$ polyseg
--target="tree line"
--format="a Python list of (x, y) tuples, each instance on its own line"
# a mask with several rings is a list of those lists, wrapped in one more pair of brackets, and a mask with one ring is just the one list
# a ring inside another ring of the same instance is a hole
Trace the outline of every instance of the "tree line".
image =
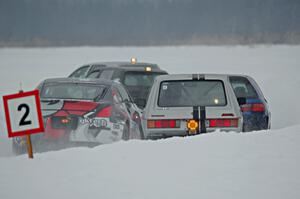
[(296, 44), (300, 43), (300, 0), (295, 0), (0, 0), (0, 46), (67, 46), (90, 45), (100, 46), (147, 45), (188, 45), (205, 44), (212, 45), (269, 43), (274, 44)]

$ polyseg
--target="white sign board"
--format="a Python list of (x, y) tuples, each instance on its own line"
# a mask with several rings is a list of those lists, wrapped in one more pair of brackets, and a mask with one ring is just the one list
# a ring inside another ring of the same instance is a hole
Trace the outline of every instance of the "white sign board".
[(39, 91), (37, 90), (27, 92), (21, 92), (17, 94), (3, 96), (3, 100), (5, 112), (7, 126), (8, 132), (9, 137), (21, 136), (35, 133), (39, 133), (44, 131), (43, 120), (41, 112), (40, 102), (39, 95)]

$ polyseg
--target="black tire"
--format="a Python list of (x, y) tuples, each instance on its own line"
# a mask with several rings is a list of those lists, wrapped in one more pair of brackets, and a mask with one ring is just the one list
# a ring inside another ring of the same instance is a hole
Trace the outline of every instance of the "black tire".
[(130, 134), (129, 129), (129, 125), (127, 121), (126, 123), (123, 130), (122, 139), (126, 141), (129, 140), (129, 132)]

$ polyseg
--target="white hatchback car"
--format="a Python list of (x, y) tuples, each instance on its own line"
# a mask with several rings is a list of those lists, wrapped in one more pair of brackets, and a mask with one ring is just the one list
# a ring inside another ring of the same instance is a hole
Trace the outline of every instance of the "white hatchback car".
[(230, 83), (228, 75), (206, 74), (179, 74), (177, 75), (166, 75), (158, 76), (155, 81), (149, 95), (147, 104), (143, 112), (143, 125), (145, 137), (152, 139), (176, 136), (192, 135), (209, 132), (218, 129), (229, 131), (242, 131), (243, 119), (238, 102)]

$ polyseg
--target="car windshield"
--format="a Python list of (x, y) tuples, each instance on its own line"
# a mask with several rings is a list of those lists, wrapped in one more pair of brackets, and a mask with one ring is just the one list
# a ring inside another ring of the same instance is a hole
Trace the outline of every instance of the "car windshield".
[(185, 80), (183, 81), (165, 81), (161, 83), (158, 102), (158, 106), (163, 107), (177, 107), (198, 106), (226, 106), (226, 100), (223, 82), (218, 80), (209, 80), (199, 81)]
[(161, 73), (142, 72), (127, 72), (125, 73), (124, 84), (127, 86), (136, 86), (147, 87), (151, 87), (153, 83), (156, 76), (161, 75)]
[(105, 86), (89, 84), (85, 83), (47, 83), (42, 87), (41, 94), (41, 98), (63, 99), (86, 100), (98, 100), (104, 97), (105, 92), (107, 88)]

